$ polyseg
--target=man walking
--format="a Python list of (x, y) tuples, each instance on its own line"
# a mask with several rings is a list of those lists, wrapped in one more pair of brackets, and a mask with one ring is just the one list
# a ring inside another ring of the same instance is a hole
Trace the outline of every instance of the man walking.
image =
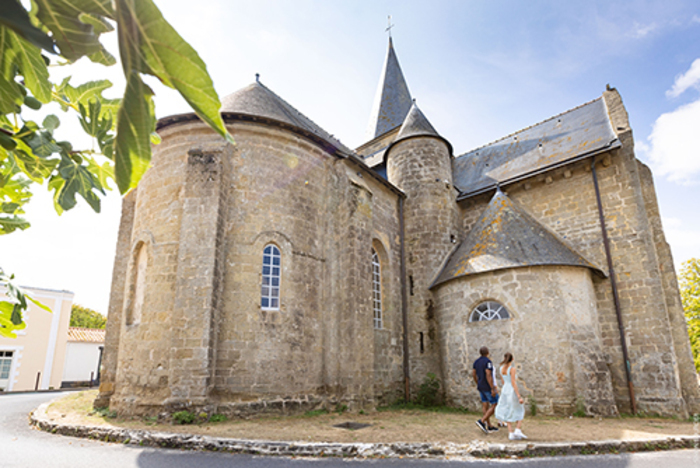
[(493, 365), (489, 357), (490, 353), (487, 347), (484, 346), (479, 349), (480, 357), (473, 363), (473, 377), (476, 383), (482, 402), (483, 414), (481, 419), (476, 421), (476, 425), (485, 433), (494, 432), (499, 428), (491, 426), (489, 418), (493, 415), (498, 399), (498, 392), (494, 381), (493, 370)]

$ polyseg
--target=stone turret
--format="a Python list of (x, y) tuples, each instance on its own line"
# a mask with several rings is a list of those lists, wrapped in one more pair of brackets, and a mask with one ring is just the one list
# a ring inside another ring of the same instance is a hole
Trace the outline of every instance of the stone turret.
[(450, 143), (439, 135), (414, 102), (395, 140), (386, 152), (386, 159), (388, 180), (406, 194), (404, 213), (407, 285), (409, 289), (408, 320), (408, 336), (411, 380), (415, 386), (421, 382), (428, 372), (441, 374), (437, 329), (432, 294), (428, 289), (454, 245), (458, 219), (455, 191), (452, 184), (452, 149)]

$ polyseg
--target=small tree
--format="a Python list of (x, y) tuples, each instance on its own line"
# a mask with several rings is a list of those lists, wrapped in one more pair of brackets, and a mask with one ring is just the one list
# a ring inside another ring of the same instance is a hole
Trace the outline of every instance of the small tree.
[[(0, 235), (28, 228), (30, 224), (22, 216), (35, 188), (42, 185), (53, 192), (54, 206), (58, 214), (75, 207), (78, 195), (96, 212), (100, 211), (100, 199), (109, 189), (108, 180), (113, 179), (122, 195), (132, 190), (150, 165), (151, 143), (160, 140), (155, 133), (154, 91), (142, 80), (142, 75), (156, 76), (164, 85), (177, 90), (203, 122), (232, 143), (219, 112), (220, 103), (205, 65), (197, 53), (164, 18), (152, 0), (31, 0), (27, 8), (18, 0), (3, 0), (0, 4)], [(99, 36), (117, 29), (119, 53), (126, 83), (122, 99), (106, 99), (101, 93), (113, 85), (107, 80), (92, 81), (75, 85), (67, 78), (60, 82), (52, 81), (48, 66), (68, 66), (82, 58), (104, 66), (116, 65), (117, 59), (104, 48)], [(7, 285), (9, 301), (0, 301), (0, 335), (10, 337), (25, 326), (21, 317), (29, 298), (0, 269), (0, 282)], [(49, 114), (35, 121), (32, 112), (49, 103), (57, 103), (61, 110), (78, 119), (85, 134), (91, 137), (93, 144), (91, 148), (80, 148), (73, 142), (60, 140), (57, 130), (62, 122), (56, 114)]]
[(679, 278), (679, 282), (681, 297), (688, 329), (696, 370), (700, 373), (700, 259), (692, 258), (683, 262)]
[(80, 305), (78, 304), (73, 304), (71, 309), (70, 326), (73, 327), (89, 328), (94, 329), (104, 329), (106, 324), (106, 317), (96, 311)]

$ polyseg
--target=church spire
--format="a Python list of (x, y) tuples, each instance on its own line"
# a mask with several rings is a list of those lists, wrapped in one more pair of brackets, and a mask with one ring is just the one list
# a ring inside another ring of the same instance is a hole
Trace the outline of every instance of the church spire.
[(367, 139), (371, 140), (401, 125), (409, 111), (412, 103), (412, 99), (398, 61), (393, 45), (393, 41), (390, 35), (388, 50), (376, 95), (367, 133)]

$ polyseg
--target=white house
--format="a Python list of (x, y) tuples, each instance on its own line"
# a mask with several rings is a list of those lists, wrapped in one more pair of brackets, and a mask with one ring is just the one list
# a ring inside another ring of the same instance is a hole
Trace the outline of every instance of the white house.
[[(23, 287), (26, 293), (51, 309), (50, 313), (31, 303), (23, 315), (26, 328), (17, 332), (17, 339), (0, 337), (0, 391), (21, 391), (60, 388), (62, 380), (72, 302), (74, 296), (73, 292), (30, 287)], [(5, 288), (0, 285), (0, 300), (7, 300)]]
[(62, 387), (84, 386), (86, 382), (88, 384), (97, 380), (104, 346), (105, 329), (93, 329), (74, 327), (70, 327), (68, 330), (67, 342), (63, 372)]

